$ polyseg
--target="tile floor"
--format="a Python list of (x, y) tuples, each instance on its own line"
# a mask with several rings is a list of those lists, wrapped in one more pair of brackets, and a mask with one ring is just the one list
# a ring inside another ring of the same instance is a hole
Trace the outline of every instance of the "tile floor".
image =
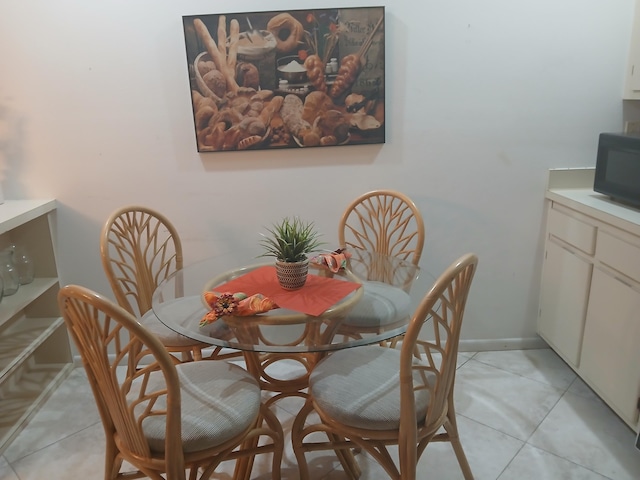
[[(640, 480), (640, 452), (634, 448), (635, 435), (550, 349), (534, 350), (460, 353), (456, 389), (456, 403), (461, 438), (476, 480)], [(0, 458), (0, 480), (20, 480), (97, 479), (103, 476), (103, 431), (84, 372), (80, 367), (72, 373)], [(456, 480), (463, 479), (449, 444), (433, 444), (428, 447), (420, 462), (418, 478)], [(345, 475), (335, 458), (327, 452), (317, 452), (308, 458), (314, 478), (328, 480), (344, 479)], [(274, 407), (286, 431), (290, 429), (293, 415), (302, 402), (296, 399), (285, 399)], [(358, 458), (363, 471), (362, 479), (385, 479), (385, 474), (370, 457), (359, 453)], [(290, 447), (283, 462), (282, 479), (299, 478)], [(268, 459), (256, 459), (253, 478), (264, 480), (270, 478)], [(232, 464), (223, 464), (214, 479), (231, 479)]]

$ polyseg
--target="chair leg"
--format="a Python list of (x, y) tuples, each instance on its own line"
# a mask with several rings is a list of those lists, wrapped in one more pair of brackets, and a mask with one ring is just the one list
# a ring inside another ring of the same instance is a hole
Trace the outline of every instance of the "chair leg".
[[(342, 466), (348, 478), (355, 480), (359, 479), (362, 472), (356, 460), (352, 448), (348, 448), (346, 449), (333, 449)], [(334, 443), (345, 441), (345, 439), (335, 434), (327, 433), (330, 441)]]
[(415, 480), (417, 472), (417, 463), (418, 459), (416, 445), (414, 444), (410, 445), (406, 443), (408, 440), (412, 443), (414, 442), (404, 437), (399, 438), (398, 448), (399, 460), (398, 464), (401, 478), (408, 480)]
[(269, 408), (263, 404), (261, 407), (261, 412), (265, 422), (266, 422), (268, 427), (277, 434), (272, 440), (274, 444), (274, 448), (272, 462), (272, 480), (280, 480), (281, 476), (281, 465), (284, 452), (284, 435), (281, 424), (274, 413)]
[(192, 357), (194, 361), (198, 361), (202, 360), (202, 351), (201, 347), (192, 347), (191, 352)]
[[(273, 412), (271, 412), (263, 403), (260, 408), (260, 412), (254, 428), (261, 429), (264, 422), (276, 434), (272, 435), (263, 432), (261, 435), (270, 435), (273, 443), (272, 476), (274, 480), (281, 478), (281, 464), (283, 455), (284, 435), (281, 424)], [(244, 479), (249, 480), (255, 459), (255, 454), (237, 458), (233, 478), (236, 479)], [(258, 446), (260, 435), (254, 435), (240, 445), (240, 450), (255, 450)]]
[[(245, 480), (249, 480), (253, 466), (254, 460), (254, 456), (244, 456), (246, 457), (237, 458), (233, 476), (233, 479)], [(242, 449), (251, 449), (257, 447), (257, 438), (253, 438), (241, 444), (240, 447)]]
[(447, 433), (465, 480), (474, 480), (474, 478), (464, 451), (459, 437), (455, 415), (455, 412), (452, 406), (447, 413), (448, 421), (443, 425)]
[(107, 438), (105, 452), (105, 480), (113, 480), (117, 479), (123, 460), (119, 453), (114, 441), (107, 434)]
[(309, 470), (305, 455), (303, 439), (304, 441), (303, 431), (306, 420), (313, 408), (311, 400), (308, 399), (295, 417), (291, 430), (291, 440), (299, 471), (299, 476), (300, 480), (309, 480)]
[[(298, 466), (300, 480), (309, 480), (309, 470), (305, 455), (306, 449), (304, 442), (304, 430), (306, 421), (309, 414), (313, 409), (312, 401), (309, 398), (296, 416), (291, 431), (291, 439)], [(361, 471), (351, 448), (335, 448), (333, 449), (343, 468), (348, 478), (356, 480), (361, 476)], [(343, 437), (323, 429), (322, 431), (326, 434), (330, 443), (334, 444), (345, 441)], [(326, 450), (331, 448), (328, 443)]]

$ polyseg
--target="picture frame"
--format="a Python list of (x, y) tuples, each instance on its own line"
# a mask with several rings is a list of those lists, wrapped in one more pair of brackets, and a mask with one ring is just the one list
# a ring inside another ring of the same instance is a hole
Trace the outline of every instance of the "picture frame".
[(385, 143), (385, 12), (383, 6), (189, 15), (182, 17), (197, 151), (209, 152), (318, 147)]

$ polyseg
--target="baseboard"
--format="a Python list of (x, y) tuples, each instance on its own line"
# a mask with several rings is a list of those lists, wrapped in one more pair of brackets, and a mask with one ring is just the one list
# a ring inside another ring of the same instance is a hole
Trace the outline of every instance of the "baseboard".
[(539, 337), (522, 338), (492, 339), (480, 340), (460, 340), (459, 345), (459, 351), (464, 352), (493, 351), (506, 350), (515, 350), (536, 349), (549, 348), (548, 344)]

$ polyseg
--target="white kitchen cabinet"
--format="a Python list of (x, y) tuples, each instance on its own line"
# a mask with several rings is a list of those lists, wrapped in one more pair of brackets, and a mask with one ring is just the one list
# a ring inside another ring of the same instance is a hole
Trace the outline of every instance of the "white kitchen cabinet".
[(624, 87), (623, 99), (635, 100), (640, 99), (640, 0), (636, 0), (632, 26), (631, 41), (627, 65), (627, 70)]
[(638, 421), (638, 400), (640, 396), (640, 322), (640, 292), (609, 273), (596, 267), (593, 274), (587, 318), (583, 341), (583, 352), (580, 370), (586, 382), (608, 403), (613, 406), (622, 419), (630, 425), (635, 426)]
[(551, 240), (547, 245), (543, 267), (540, 301), (540, 313), (538, 323), (538, 332), (565, 360), (574, 367), (578, 367), (582, 337), (584, 326), (589, 288), (591, 277), (592, 264), (581, 258), (573, 252)]
[(612, 202), (607, 196), (593, 192), (592, 173), (561, 171), (559, 178), (565, 180), (574, 174), (582, 177), (583, 182), (568, 182), (571, 188), (563, 188), (550, 176), (549, 188), (546, 193), (547, 208), (544, 264), (542, 269), (538, 331), (540, 335), (575, 371), (632, 429), (637, 430), (638, 425), (640, 394), (640, 210)]
[(25, 247), (34, 262), (35, 278), (32, 283), (20, 286), (18, 291), (13, 295), (2, 298), (0, 302), (0, 454), (17, 435), (42, 404), (73, 368), (68, 335), (57, 305), (58, 282), (53, 235), (55, 208), (55, 200), (6, 200), (0, 207), (0, 250), (11, 244)]

